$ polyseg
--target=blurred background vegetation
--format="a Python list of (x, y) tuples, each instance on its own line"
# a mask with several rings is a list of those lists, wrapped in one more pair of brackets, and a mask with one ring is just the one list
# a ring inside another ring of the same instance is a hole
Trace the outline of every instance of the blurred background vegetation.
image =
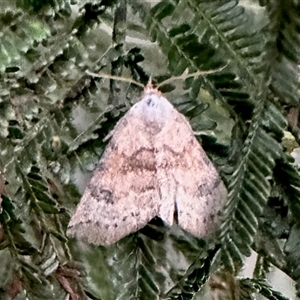
[[(0, 13), (0, 195), (0, 299), (104, 299), (295, 299), (300, 293), (300, 179), (297, 165), (299, 141), (300, 0), (165, 0), (159, 1), (125, 0), (10, 0), (1, 2)], [(214, 69), (227, 66), (220, 72), (163, 86), (162, 90), (175, 107), (188, 118), (194, 130), (202, 132), (199, 141), (218, 169), (229, 191), (229, 196), (219, 237), (214, 241), (199, 240), (176, 228), (167, 228), (157, 217), (142, 230), (107, 248), (84, 245), (65, 236), (69, 219), (105, 147), (102, 141), (119, 119), (141, 95), (141, 88), (126, 83), (94, 78), (86, 74), (86, 70), (132, 78), (145, 84), (151, 75), (154, 84), (170, 77), (180, 75), (187, 69), (191, 72)]]

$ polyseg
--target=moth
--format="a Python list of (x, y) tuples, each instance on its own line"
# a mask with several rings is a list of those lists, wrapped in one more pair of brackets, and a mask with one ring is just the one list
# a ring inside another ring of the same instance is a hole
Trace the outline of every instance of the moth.
[(168, 227), (177, 224), (196, 237), (204, 237), (213, 234), (220, 223), (220, 214), (227, 197), (227, 191), (217, 171), (197, 140), (187, 119), (175, 109), (171, 103), (149, 83), (145, 88), (141, 100), (137, 103), (121, 118), (107, 138), (110, 140), (98, 165), (68, 225), (67, 234), (71, 237), (75, 237), (85, 242), (99, 245), (111, 245), (124, 237), (141, 229), (152, 219), (158, 215)]

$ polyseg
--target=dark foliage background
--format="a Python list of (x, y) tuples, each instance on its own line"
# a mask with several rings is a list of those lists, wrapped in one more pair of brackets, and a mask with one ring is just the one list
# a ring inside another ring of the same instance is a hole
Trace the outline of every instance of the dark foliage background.
[[(133, 0), (110, 1), (102, 0), (12, 0), (1, 3), (0, 12), (0, 166), (2, 174), (0, 180), (1, 205), (0, 224), (0, 299), (255, 299), (263, 296), (267, 299), (287, 299), (281, 285), (272, 288), (267, 278), (270, 271), (274, 266), (290, 277), (300, 295), (299, 245), (300, 241), (300, 178), (290, 153), (299, 143), (299, 114), (300, 2), (296, 0), (239, 1), (235, 0), (167, 0), (152, 2)], [(151, 75), (155, 83), (169, 77), (180, 75), (188, 68), (190, 72), (215, 69), (226, 66), (221, 72), (164, 86), (165, 95), (190, 121), (195, 131), (206, 130), (199, 138), (205, 150), (217, 167), (230, 192), (220, 235), (215, 243), (197, 239), (178, 230), (166, 228), (157, 218), (141, 231), (108, 248), (82, 245), (65, 237), (66, 226), (85, 186), (106, 145), (102, 140), (128, 108), (139, 99), (142, 89), (125, 83), (105, 80), (87, 75), (86, 70), (127, 77), (146, 83)], [(252, 278), (244, 278), (241, 271), (245, 266), (245, 259), (254, 251), (258, 254)], [(293, 136), (292, 147), (282, 142), (287, 133)]]

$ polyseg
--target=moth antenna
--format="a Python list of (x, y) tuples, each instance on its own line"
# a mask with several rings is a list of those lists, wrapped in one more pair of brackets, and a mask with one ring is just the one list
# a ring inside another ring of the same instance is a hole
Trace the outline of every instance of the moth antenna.
[(105, 74), (99, 73), (101, 74), (94, 73), (87, 70), (86, 69), (86, 74), (87, 74), (94, 77), (103, 78), (109, 79), (118, 80), (131, 83), (141, 87), (144, 88), (146, 87), (142, 84), (130, 78), (121, 77), (112, 75)]
[(202, 71), (198, 71), (187, 75), (185, 71), (182, 75), (178, 76), (171, 77), (162, 82), (157, 85), (157, 89), (159, 89), (161, 86), (174, 81), (175, 80), (184, 80), (191, 77), (197, 77), (199, 76), (211, 74), (219, 72), (226, 68), (228, 65), (227, 63), (226, 65), (220, 68), (211, 70)]

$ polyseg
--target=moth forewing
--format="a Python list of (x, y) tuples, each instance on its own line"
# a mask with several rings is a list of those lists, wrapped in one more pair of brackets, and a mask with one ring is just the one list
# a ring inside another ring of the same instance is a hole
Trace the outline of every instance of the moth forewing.
[(198, 237), (204, 237), (213, 234), (220, 222), (219, 215), (226, 201), (227, 191), (217, 171), (196, 139), (188, 122), (158, 90), (149, 85), (145, 89), (142, 99), (131, 108), (118, 123), (110, 135), (110, 140), (89, 184), (86, 189), (76, 210), (69, 223), (67, 234), (78, 238), (89, 243), (105, 245), (113, 244), (129, 234), (137, 231), (142, 228), (155, 216), (159, 216), (167, 225), (171, 226), (176, 222), (185, 230)]

